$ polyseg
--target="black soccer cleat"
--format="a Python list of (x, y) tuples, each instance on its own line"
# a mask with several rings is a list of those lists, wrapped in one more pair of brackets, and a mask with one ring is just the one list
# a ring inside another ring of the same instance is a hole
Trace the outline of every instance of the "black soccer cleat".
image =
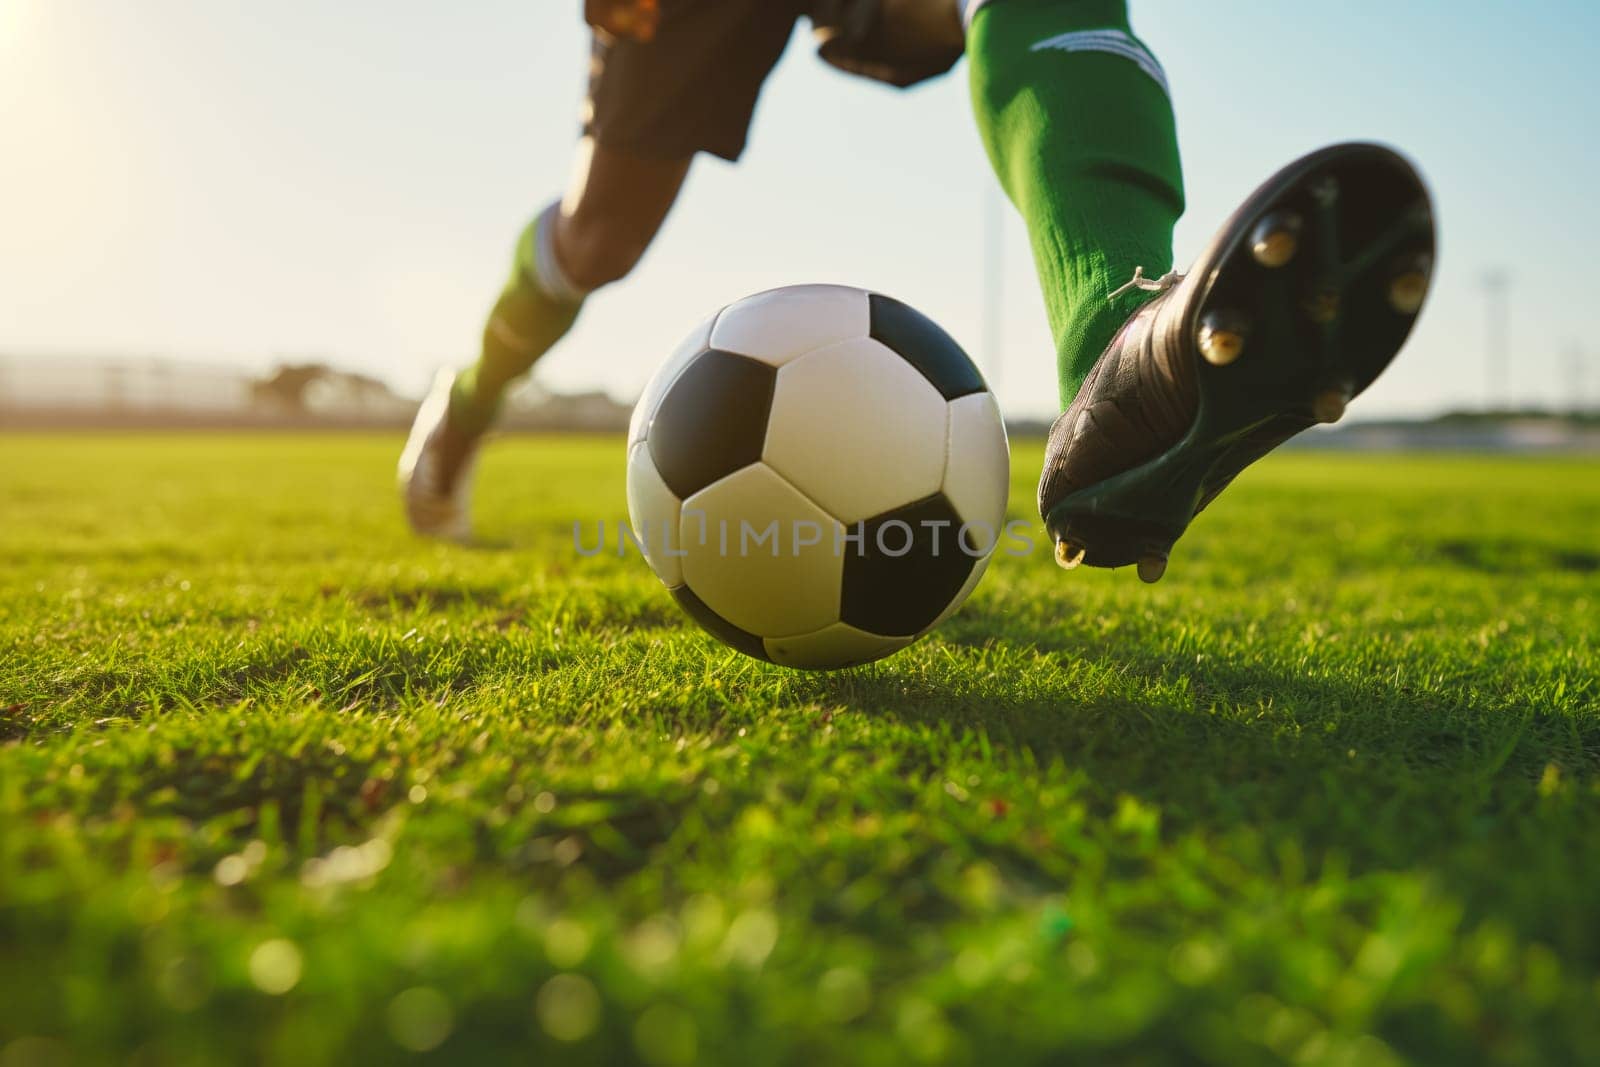
[(1428, 193), (1415, 169), (1402, 157), (1383, 146), (1355, 143), (1325, 147), (1283, 168), (1255, 191), (1218, 231), (1187, 273), (1148, 281), (1137, 271), (1131, 285), (1161, 291), (1127, 320), (1090, 372), (1076, 398), (1050, 429), (1038, 506), (1063, 567), (1137, 565), (1143, 581), (1159, 580), (1172, 547), (1191, 522), (1246, 466), (1315, 422), (1334, 422), (1395, 356), (1409, 333), (1426, 294), (1434, 256), (1434, 223)]

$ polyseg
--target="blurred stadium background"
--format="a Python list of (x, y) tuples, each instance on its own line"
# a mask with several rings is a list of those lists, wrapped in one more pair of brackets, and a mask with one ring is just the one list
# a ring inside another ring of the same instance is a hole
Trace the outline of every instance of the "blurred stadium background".
[[(137, 6), (0, 1), (0, 124), (9, 145), (0, 195), (0, 425), (82, 425), (102, 415), (123, 424), (396, 425), (438, 365), (466, 363), (520, 223), (564, 186), (586, 73), (588, 38), (576, 5), (490, 0), (463, 10), (416, 2), (357, 0), (336, 7), (296, 0), (258, 9), (155, 0)], [(1600, 354), (1583, 300), (1573, 298), (1600, 239), (1589, 176), (1600, 170), (1600, 144), (1573, 132), (1595, 126), (1591, 77), (1600, 6), (1561, 0), (1509, 9), (1483, 0), (1396, 6), (1367, 0), (1332, 7), (1132, 0), (1133, 24), (1165, 65), (1177, 108), (1189, 207), (1175, 238), (1184, 263), (1254, 182), (1287, 159), (1335, 139), (1383, 139), (1414, 155), (1432, 183), (1443, 235), (1436, 286), (1406, 353), (1352, 412), (1351, 420), (1408, 419), (1304, 435), (1307, 443), (1590, 450), (1600, 393)], [(999, 195), (973, 129), (963, 70), (906, 94), (865, 84), (819, 64), (802, 27), (763, 95), (749, 150), (737, 166), (702, 160), (638, 275), (604, 294), (513, 405), (512, 427), (610, 428), (673, 344), (703, 312), (761, 288), (824, 279), (881, 288), (936, 316), (978, 359), (1008, 414), (1037, 423), (1052, 411), (1050, 347), (1023, 228)]]
[[(258, 373), (225, 364), (192, 363), (152, 357), (51, 357), (0, 357), (0, 427), (200, 429), (404, 429), (415, 412), (416, 399), (379, 378), (314, 358), (284, 361)], [(1524, 453), (1600, 453), (1600, 411), (1578, 393), (1567, 410), (1533, 408), (1448, 411), (1432, 417), (1353, 420), (1345, 426), (1318, 427), (1291, 442), (1295, 447), (1343, 450), (1449, 450)], [(535, 379), (509, 396), (502, 429), (512, 432), (622, 432), (626, 427), (632, 398), (619, 399), (599, 390), (568, 393), (547, 390)], [(1048, 424), (1043, 418), (1008, 419), (1008, 429), (1014, 437), (1041, 434)]]

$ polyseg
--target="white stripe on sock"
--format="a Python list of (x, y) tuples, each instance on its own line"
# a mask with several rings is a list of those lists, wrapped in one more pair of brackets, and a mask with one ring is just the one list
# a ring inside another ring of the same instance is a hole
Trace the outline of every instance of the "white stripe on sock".
[(1170, 89), (1164, 71), (1150, 52), (1124, 31), (1117, 29), (1102, 29), (1070, 32), (1043, 39), (1030, 46), (1030, 51), (1055, 50), (1070, 52), (1092, 51), (1121, 56), (1131, 60), (1160, 86), (1163, 92), (1170, 97)]
[(575, 303), (583, 300), (587, 292), (572, 282), (560, 265), (554, 248), (554, 223), (560, 210), (560, 200), (548, 205), (535, 221), (534, 244), (534, 268), (537, 282), (547, 295), (562, 302)]

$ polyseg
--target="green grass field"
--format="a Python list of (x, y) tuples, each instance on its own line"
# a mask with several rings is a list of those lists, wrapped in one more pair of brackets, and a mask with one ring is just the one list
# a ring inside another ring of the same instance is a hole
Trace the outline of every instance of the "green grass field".
[[(1144, 588), (1129, 571), (1060, 573), (1046, 552), (998, 562), (966, 608), (935, 636), (882, 663), (837, 674), (798, 673), (741, 658), (691, 627), (639, 558), (577, 558), (571, 523), (624, 517), (619, 441), (521, 438), (498, 443), (486, 458), (480, 497), (484, 550), (421, 544), (405, 534), (390, 485), (398, 438), (193, 435), (0, 437), (0, 1063), (344, 1063), (401, 1062), (746, 1063), (1125, 1062), (1594, 1062), (1600, 1053), (1600, 462), (1278, 455), (1253, 468), (1183, 540), (1161, 585)], [(1029, 517), (1038, 448), (1017, 447), (1011, 513)]]

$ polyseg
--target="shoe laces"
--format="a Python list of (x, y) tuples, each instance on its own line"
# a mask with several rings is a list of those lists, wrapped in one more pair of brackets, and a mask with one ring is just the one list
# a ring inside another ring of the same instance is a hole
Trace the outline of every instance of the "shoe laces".
[(1133, 289), (1154, 292), (1163, 292), (1173, 287), (1183, 280), (1185, 274), (1177, 270), (1171, 270), (1156, 279), (1144, 277), (1142, 265), (1135, 267), (1132, 278), (1126, 283), (1110, 293), (1107, 299), (1111, 301)]

